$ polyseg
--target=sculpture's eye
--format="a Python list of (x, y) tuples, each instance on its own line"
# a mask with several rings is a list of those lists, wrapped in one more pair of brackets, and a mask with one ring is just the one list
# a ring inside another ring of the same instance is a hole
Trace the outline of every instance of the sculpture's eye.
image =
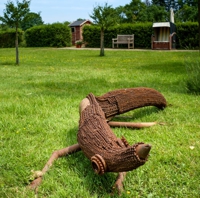
[(91, 157), (92, 166), (96, 174), (100, 174), (100, 175), (105, 173), (106, 171), (106, 164), (103, 158), (101, 158), (103, 157), (97, 154), (95, 154), (95, 155)]

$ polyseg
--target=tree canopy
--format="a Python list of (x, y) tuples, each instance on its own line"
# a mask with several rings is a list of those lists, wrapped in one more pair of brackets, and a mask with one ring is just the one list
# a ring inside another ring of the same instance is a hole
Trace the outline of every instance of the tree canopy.
[(170, 13), (169, 15), (170, 8), (173, 8), (175, 15), (175, 22), (184, 22), (188, 21), (197, 22), (198, 20), (198, 0), (151, 0), (153, 1), (145, 0), (146, 1), (138, 0), (133, 0), (128, 4), (124, 6), (120, 6), (116, 8), (115, 9), (118, 14), (118, 16), (120, 23), (127, 23), (148, 22), (154, 22), (165, 21), (169, 21), (169, 19)]
[(42, 16), (41, 18), (40, 13), (29, 12), (24, 18), (21, 24), (20, 25), (20, 26), (24, 31), (34, 26), (41, 25), (45, 23), (42, 21)]
[(17, 29), (22, 22), (26, 16), (29, 12), (30, 11), (29, 7), (30, 5), (30, 1), (26, 0), (23, 0), (21, 4), (19, 1), (16, 1), (16, 7), (12, 1), (9, 1), (7, 2), (5, 10), (3, 11), (4, 15), (2, 18), (0, 15), (0, 19), (2, 22), (10, 27), (14, 28), (17, 27)]

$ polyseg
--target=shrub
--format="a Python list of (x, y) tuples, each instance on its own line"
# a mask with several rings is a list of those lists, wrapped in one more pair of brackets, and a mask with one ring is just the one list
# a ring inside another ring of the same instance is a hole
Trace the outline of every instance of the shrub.
[(200, 58), (198, 58), (194, 60), (189, 60), (185, 62), (186, 69), (187, 73), (186, 85), (187, 91), (191, 93), (200, 94)]
[[(16, 33), (15, 29), (7, 29), (9, 30), (1, 31), (0, 32), (0, 47), (3, 48), (8, 48), (15, 47)], [(20, 28), (18, 31), (18, 39), (19, 45), (22, 43), (23, 39), (23, 32)]]
[(199, 43), (198, 24), (197, 22), (188, 22), (184, 23), (178, 23), (176, 24), (177, 34), (177, 48), (184, 49), (198, 49), (199, 45), (198, 47)]
[(29, 29), (25, 32), (25, 37), (26, 43), (28, 47), (62, 47), (71, 46), (71, 29), (67, 26), (61, 23), (53, 23), (55, 24), (42, 25), (33, 27)]

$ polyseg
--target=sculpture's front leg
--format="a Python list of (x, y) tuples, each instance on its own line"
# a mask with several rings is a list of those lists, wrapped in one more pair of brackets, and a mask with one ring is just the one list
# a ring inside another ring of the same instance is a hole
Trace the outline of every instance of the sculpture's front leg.
[(34, 176), (35, 178), (35, 180), (34, 180), (30, 183), (28, 187), (31, 189), (35, 190), (40, 185), (42, 181), (42, 177), (49, 169), (52, 165), (54, 161), (60, 157), (63, 157), (70, 154), (80, 151), (81, 149), (79, 145), (80, 144), (77, 144), (70, 146), (53, 152), (47, 163), (45, 165), (43, 169), (41, 170), (43, 171), (36, 171)]
[(119, 193), (120, 195), (123, 190), (123, 182), (126, 175), (126, 172), (120, 172), (118, 175), (118, 176), (113, 187), (113, 190), (117, 189), (116, 190), (118, 191), (118, 195)]

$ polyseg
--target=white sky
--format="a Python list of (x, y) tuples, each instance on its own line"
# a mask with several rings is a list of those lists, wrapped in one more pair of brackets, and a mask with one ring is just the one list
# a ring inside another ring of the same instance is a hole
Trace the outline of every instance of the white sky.
[[(44, 23), (48, 23), (61, 22), (67, 21), (72, 22), (79, 18), (92, 20), (88, 16), (92, 14), (93, 8), (97, 6), (97, 5), (104, 6), (106, 2), (114, 8), (118, 7), (119, 6), (125, 6), (123, 5), (128, 4), (132, 1), (130, 0), (95, 0), (97, 1), (89, 0), (80, 1), (74, 0), (56, 0), (58, 1), (52, 0), (31, 0), (30, 9), (31, 12), (35, 12), (36, 13), (41, 12), (41, 16)], [(0, 16), (3, 16), (3, 11), (5, 8), (5, 4), (9, 1), (7, 0), (0, 0)], [(14, 2), (16, 6), (16, 0), (10, 0)], [(19, 0), (20, 3), (23, 0)]]

